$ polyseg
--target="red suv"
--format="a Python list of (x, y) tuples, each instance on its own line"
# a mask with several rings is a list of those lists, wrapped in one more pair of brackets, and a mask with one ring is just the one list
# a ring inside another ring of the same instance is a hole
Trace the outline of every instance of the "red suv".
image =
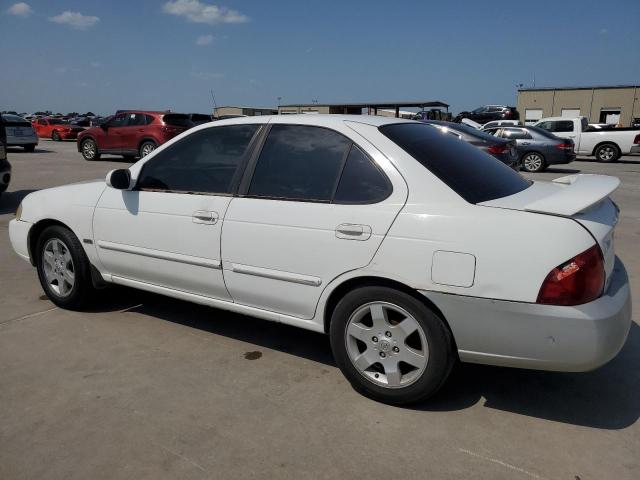
[(107, 154), (122, 155), (125, 159), (133, 160), (137, 157), (143, 157), (147, 155), (160, 145), (193, 126), (189, 116), (185, 114), (147, 111), (126, 111), (117, 113), (101, 125), (87, 129), (78, 135), (77, 142), (78, 150), (86, 160), (99, 160), (101, 154)]

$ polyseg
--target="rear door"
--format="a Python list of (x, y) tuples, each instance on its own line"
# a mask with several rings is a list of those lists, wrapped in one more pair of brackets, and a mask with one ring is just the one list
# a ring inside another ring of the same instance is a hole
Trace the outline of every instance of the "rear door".
[(271, 126), (260, 152), (254, 159), (241, 189), (241, 196), (232, 200), (224, 220), (222, 235), (222, 254), (225, 283), (235, 302), (306, 319), (312, 318), (321, 293), (333, 279), (345, 272), (367, 266), (406, 199), (406, 186), (397, 172), (388, 163), (384, 169), (380, 165), (380, 153), (368, 145), (354, 143), (349, 134), (354, 133), (345, 126), (339, 131), (308, 125), (275, 124)]

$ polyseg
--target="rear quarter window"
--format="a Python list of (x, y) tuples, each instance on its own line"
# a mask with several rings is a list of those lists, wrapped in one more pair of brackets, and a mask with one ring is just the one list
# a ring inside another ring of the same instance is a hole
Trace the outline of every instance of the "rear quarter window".
[(515, 194), (528, 188), (530, 183), (519, 174), (498, 160), (469, 144), (443, 134), (438, 130), (428, 125), (416, 123), (402, 123), (383, 126), (378, 130), (399, 146), (469, 203), (475, 204)]

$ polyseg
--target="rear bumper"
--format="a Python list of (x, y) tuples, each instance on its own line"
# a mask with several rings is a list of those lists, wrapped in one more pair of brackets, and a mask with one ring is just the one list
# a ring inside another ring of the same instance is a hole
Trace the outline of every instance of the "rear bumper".
[(564, 155), (548, 156), (546, 159), (547, 164), (552, 165), (568, 164), (576, 160), (576, 153)]
[(7, 146), (16, 146), (33, 145), (37, 145), (39, 140), (37, 136), (33, 135), (34, 136), (22, 136), (18, 137), (12, 136), (7, 138)]
[(640, 145), (633, 145), (630, 150), (630, 153), (633, 154), (640, 154)]
[(631, 325), (631, 300), (627, 273), (621, 261), (617, 259), (607, 292), (600, 298), (587, 304), (572, 307), (543, 305), (459, 296), (430, 292), (421, 292), (440, 308), (450, 325), (459, 350), (460, 359), (466, 362), (535, 369), (574, 372), (592, 370), (606, 363), (618, 354), (625, 342)]
[(12, 247), (17, 254), (27, 262), (31, 262), (28, 245), (28, 239), (29, 231), (33, 224), (27, 222), (14, 219), (9, 222), (9, 234)]

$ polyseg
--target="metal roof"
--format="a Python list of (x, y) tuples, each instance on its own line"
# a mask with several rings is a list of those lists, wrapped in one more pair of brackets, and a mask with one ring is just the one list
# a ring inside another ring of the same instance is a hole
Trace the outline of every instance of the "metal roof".
[(449, 105), (440, 101), (418, 101), (381, 102), (349, 102), (329, 103), (283, 104), (279, 107), (343, 107), (366, 108), (368, 107), (377, 108), (415, 107), (444, 107), (448, 109)]
[(607, 85), (585, 86), (575, 86), (553, 87), (531, 87), (519, 88), (518, 91), (542, 91), (565, 90), (582, 90), (605, 89), (611, 89), (634, 88), (640, 88), (640, 85), (635, 85), (631, 84), (627, 85), (623, 84), (621, 85)]

